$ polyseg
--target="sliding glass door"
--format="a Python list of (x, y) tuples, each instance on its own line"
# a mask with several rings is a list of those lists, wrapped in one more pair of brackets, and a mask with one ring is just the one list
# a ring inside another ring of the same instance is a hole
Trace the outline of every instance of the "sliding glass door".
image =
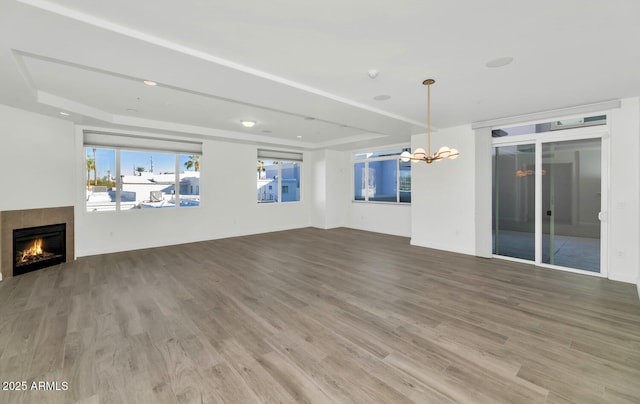
[(515, 142), (502, 138), (494, 141), (492, 161), (493, 187), (492, 226), (494, 255), (529, 261), (539, 265), (571, 270), (598, 273), (606, 271), (600, 264), (606, 244), (600, 218), (604, 217), (606, 187), (603, 181), (603, 157), (603, 132), (583, 135), (576, 131), (569, 133), (535, 133)]
[(600, 236), (601, 232), (599, 216), (601, 209), (601, 138), (542, 143), (542, 202), (541, 206), (542, 226), (542, 263), (595, 272), (600, 272)]
[(493, 243), (493, 254), (534, 261), (535, 255), (535, 144), (524, 144), (521, 145), (494, 147), (492, 160), (493, 188), (493, 215), (492, 219)]

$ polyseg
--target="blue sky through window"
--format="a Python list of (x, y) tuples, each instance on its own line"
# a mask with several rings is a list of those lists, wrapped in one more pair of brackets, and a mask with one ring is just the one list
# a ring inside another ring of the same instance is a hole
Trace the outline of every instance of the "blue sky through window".
[[(175, 154), (171, 153), (152, 152), (144, 151), (132, 151), (122, 150), (120, 154), (121, 168), (121, 175), (133, 175), (137, 172), (135, 167), (143, 167), (145, 172), (151, 172), (151, 161), (153, 161), (153, 172), (157, 174), (166, 173), (175, 173)], [(116, 149), (96, 148), (96, 158), (98, 178), (108, 177), (109, 173), (112, 177), (116, 175), (116, 157)], [(189, 155), (181, 154), (179, 157), (179, 172), (186, 171), (185, 164), (189, 159)], [(93, 157), (93, 148), (85, 148), (86, 156)], [(193, 166), (190, 171), (194, 170)]]

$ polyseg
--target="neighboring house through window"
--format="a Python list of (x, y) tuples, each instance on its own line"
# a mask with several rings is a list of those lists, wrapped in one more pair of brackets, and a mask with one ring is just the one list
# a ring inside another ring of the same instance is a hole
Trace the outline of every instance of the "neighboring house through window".
[(354, 155), (353, 171), (354, 201), (402, 203), (411, 203), (411, 162), (402, 162), (399, 158), (402, 151), (410, 151), (409, 147), (366, 153), (358, 153)]
[(257, 203), (264, 203), (295, 202), (301, 200), (301, 177), (302, 153), (288, 152), (268, 150), (258, 150), (257, 161)]

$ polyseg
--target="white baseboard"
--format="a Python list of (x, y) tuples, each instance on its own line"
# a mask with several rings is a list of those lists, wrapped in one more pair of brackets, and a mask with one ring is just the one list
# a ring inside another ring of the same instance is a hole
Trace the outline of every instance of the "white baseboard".
[(412, 246), (416, 246), (449, 252), (467, 255), (476, 256), (475, 251), (461, 248), (453, 248), (449, 245), (440, 245), (429, 243), (419, 240), (415, 238), (411, 238), (410, 243)]

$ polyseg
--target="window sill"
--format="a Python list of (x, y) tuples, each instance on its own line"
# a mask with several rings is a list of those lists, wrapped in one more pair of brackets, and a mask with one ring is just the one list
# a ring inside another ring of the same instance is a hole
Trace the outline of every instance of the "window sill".
[(357, 204), (371, 204), (380, 205), (399, 206), (411, 206), (411, 202), (395, 202), (375, 201), (374, 201), (352, 200), (351, 202)]

